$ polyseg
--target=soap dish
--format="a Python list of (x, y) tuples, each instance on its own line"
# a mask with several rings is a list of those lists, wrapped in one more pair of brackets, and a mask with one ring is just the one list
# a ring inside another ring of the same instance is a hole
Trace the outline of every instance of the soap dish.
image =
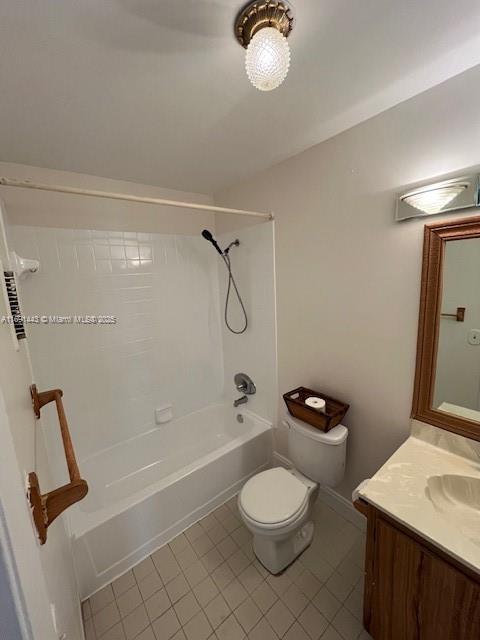
[[(283, 397), (289, 412), (292, 416), (307, 423), (320, 430), (327, 432), (336, 426), (341, 423), (349, 408), (348, 404), (333, 398), (321, 392), (303, 387), (299, 387), (284, 394)], [(304, 403), (307, 398), (312, 396), (322, 398), (326, 403), (325, 410), (321, 411)]]

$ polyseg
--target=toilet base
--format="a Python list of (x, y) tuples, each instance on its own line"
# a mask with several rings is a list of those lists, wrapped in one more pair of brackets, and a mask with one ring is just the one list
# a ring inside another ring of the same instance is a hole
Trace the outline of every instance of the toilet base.
[(280, 573), (287, 567), (309, 546), (312, 541), (314, 532), (314, 523), (311, 521), (307, 521), (293, 534), (280, 538), (258, 535), (254, 535), (253, 546), (255, 554), (263, 566), (271, 573), (275, 575)]

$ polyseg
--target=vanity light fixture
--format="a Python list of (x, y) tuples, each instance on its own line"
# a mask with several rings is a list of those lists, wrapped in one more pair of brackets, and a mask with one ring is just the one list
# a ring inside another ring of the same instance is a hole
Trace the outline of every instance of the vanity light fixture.
[(242, 47), (246, 49), (245, 66), (247, 75), (253, 86), (262, 91), (270, 91), (281, 85), (287, 75), (290, 63), (290, 50), (287, 39), (294, 25), (294, 18), (291, 8), (285, 1), (269, 0), (251, 2), (241, 10), (236, 19), (234, 28), (236, 38)]
[(446, 180), (417, 187), (406, 193), (397, 195), (395, 219), (399, 221), (415, 217), (431, 215), (471, 208), (479, 206), (479, 174), (474, 174)]

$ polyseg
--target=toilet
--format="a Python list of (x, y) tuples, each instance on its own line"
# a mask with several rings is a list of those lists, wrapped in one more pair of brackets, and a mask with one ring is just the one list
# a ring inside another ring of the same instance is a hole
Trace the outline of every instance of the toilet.
[(265, 568), (273, 574), (278, 574), (293, 562), (311, 543), (314, 532), (314, 524), (311, 518), (312, 507), (317, 496), (319, 484), (330, 487), (336, 486), (344, 476), (348, 429), (342, 425), (338, 425), (328, 432), (323, 432), (288, 415), (285, 421), (288, 427), (289, 456), (294, 468), (275, 467), (259, 473), (248, 480), (240, 492), (238, 500), (239, 511), (246, 527), (253, 533), (253, 543), (255, 555)]

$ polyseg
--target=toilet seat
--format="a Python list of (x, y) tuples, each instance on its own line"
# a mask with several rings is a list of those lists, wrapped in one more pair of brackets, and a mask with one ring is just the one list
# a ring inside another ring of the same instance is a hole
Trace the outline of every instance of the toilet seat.
[(246, 482), (239, 496), (239, 506), (245, 517), (254, 525), (260, 528), (273, 529), (287, 526), (301, 517), (308, 506), (309, 490), (305, 484), (291, 473), (282, 467), (278, 467), (261, 472)]
[(257, 534), (270, 535), (277, 535), (280, 533), (287, 533), (298, 526), (296, 524), (302, 520), (309, 509), (308, 499), (301, 509), (290, 518), (284, 521), (272, 524), (264, 524), (254, 520), (247, 515), (239, 504), (239, 508), (240, 512), (246, 526), (253, 532)]

